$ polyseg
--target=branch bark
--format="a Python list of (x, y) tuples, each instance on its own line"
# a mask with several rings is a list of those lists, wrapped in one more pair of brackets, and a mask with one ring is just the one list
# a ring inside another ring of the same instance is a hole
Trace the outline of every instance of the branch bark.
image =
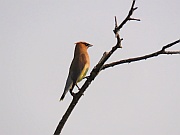
[(115, 16), (115, 27), (113, 31), (117, 40), (117, 41), (116, 45), (112, 47), (112, 49), (108, 52), (104, 52), (103, 56), (102, 57), (98, 63), (92, 70), (90, 73), (90, 75), (85, 82), (81, 88), (79, 92), (76, 93), (71, 102), (69, 106), (59, 123), (54, 133), (54, 135), (59, 135), (61, 132), (67, 120), (83, 94), (91, 83), (96, 77), (100, 71), (105, 69), (119, 64), (131, 62), (135, 61), (152, 57), (154, 55), (156, 56), (162, 53), (163, 54), (175, 54), (179, 53), (177, 51), (173, 52), (171, 52), (165, 51), (165, 49), (170, 47), (180, 42), (178, 41), (175, 43), (168, 44), (168, 45), (163, 47), (162, 50), (152, 54), (145, 56), (134, 58), (129, 59), (121, 61), (119, 61), (119, 63), (114, 62), (109, 64), (104, 65), (104, 64), (109, 58), (118, 48), (122, 48), (121, 41), (124, 39), (121, 39), (119, 33), (118, 33), (123, 26), (129, 21), (135, 20), (136, 21), (140, 21), (140, 19), (136, 19), (131, 17), (133, 13), (137, 8), (138, 7), (134, 7), (136, 1), (134, 0), (133, 1), (131, 7), (127, 16), (124, 20), (119, 26), (117, 23), (117, 19)]

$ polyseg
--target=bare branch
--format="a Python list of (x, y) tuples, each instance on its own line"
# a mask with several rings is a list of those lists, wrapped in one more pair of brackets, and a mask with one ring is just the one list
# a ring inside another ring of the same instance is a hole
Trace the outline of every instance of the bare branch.
[(166, 51), (165, 49), (169, 48), (178, 43), (180, 43), (180, 39), (178, 40), (177, 40), (167, 45), (163, 46), (161, 50), (147, 55), (141, 56), (140, 57), (130, 58), (114, 62), (107, 64), (106, 64), (100, 69), (103, 70), (104, 70), (110, 67), (116, 66), (121, 64), (134, 62), (136, 61), (145, 60), (149, 58), (151, 58), (157, 56), (161, 54), (180, 54), (180, 50), (178, 51)]

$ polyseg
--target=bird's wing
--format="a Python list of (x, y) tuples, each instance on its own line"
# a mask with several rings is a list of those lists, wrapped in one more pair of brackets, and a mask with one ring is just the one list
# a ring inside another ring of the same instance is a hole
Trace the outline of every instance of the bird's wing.
[(74, 83), (80, 82), (79, 81), (80, 75), (81, 77), (83, 73), (84, 75), (85, 70), (84, 70), (86, 63), (87, 65), (87, 60), (85, 56), (85, 54), (81, 54), (81, 55), (78, 56), (80, 57), (76, 57), (73, 61), (75, 63), (72, 63), (70, 71), (71, 69), (72, 73), (72, 79)]
[(64, 90), (67, 91), (72, 87), (73, 81), (71, 77), (71, 72), (69, 72), (68, 79), (67, 77), (66, 84)]

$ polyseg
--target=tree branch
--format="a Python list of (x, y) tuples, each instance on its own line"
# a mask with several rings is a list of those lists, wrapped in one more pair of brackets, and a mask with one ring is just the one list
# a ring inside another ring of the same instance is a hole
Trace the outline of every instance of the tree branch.
[[(59, 123), (54, 133), (54, 135), (59, 135), (61, 132), (70, 115), (77, 104), (79, 100), (88, 87), (91, 83), (96, 77), (100, 71), (105, 69), (108, 68), (108, 64), (104, 65), (104, 64), (109, 58), (118, 48), (122, 48), (121, 43), (121, 41), (124, 39), (121, 39), (119, 33), (118, 33), (123, 26), (127, 23), (127, 21), (135, 20), (136, 21), (140, 21), (140, 19), (136, 19), (131, 17), (133, 13), (137, 8), (138, 7), (134, 7), (135, 3), (135, 0), (133, 0), (130, 10), (127, 16), (124, 20), (118, 27), (117, 22), (116, 16), (115, 19), (115, 27), (113, 31), (117, 39), (117, 41), (116, 45), (112, 47), (112, 49), (108, 52), (104, 52), (103, 56), (102, 57), (98, 63), (92, 70), (90, 73), (90, 75), (85, 82), (81, 88), (79, 92), (76, 93), (71, 102), (69, 106)], [(169, 51), (165, 51), (165, 49), (173, 45), (168, 45), (161, 49), (163, 50), (159, 51), (162, 53), (173, 53)], [(150, 56), (147, 56), (143, 59), (150, 57), (151, 57), (151, 55), (159, 55), (159, 52), (155, 52), (157, 53), (153, 54), (155, 53), (148, 55)], [(141, 57), (137, 58), (133, 58), (137, 61), (138, 59), (140, 60), (144, 57)], [(131, 58), (130, 60), (126, 59), (128, 60), (124, 60), (124, 64), (125, 63), (128, 61), (132, 62)], [(109, 65), (110, 68), (112, 65), (114, 66), (111, 62)], [(177, 54), (176, 50), (173, 54)], [(121, 61), (120, 63), (122, 63)], [(117, 65), (116, 63), (115, 65)]]
[(162, 47), (162, 49), (156, 52), (146, 55), (138, 57), (132, 58), (130, 58), (114, 62), (107, 64), (104, 65), (101, 70), (105, 70), (107, 68), (115, 66), (126, 63), (129, 63), (142, 60), (147, 60), (145, 59), (151, 58), (157, 56), (161, 54), (180, 54), (180, 50), (178, 51), (166, 51), (166, 49), (171, 47), (178, 43), (180, 43), (180, 39), (178, 40), (177, 40), (169, 44)]

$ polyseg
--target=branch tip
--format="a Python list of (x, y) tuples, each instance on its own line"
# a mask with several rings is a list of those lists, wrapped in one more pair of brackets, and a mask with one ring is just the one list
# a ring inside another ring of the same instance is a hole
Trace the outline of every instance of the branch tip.
[(137, 7), (133, 8), (134, 11), (139, 8)]
[(117, 19), (115, 15), (115, 28), (117, 28)]

